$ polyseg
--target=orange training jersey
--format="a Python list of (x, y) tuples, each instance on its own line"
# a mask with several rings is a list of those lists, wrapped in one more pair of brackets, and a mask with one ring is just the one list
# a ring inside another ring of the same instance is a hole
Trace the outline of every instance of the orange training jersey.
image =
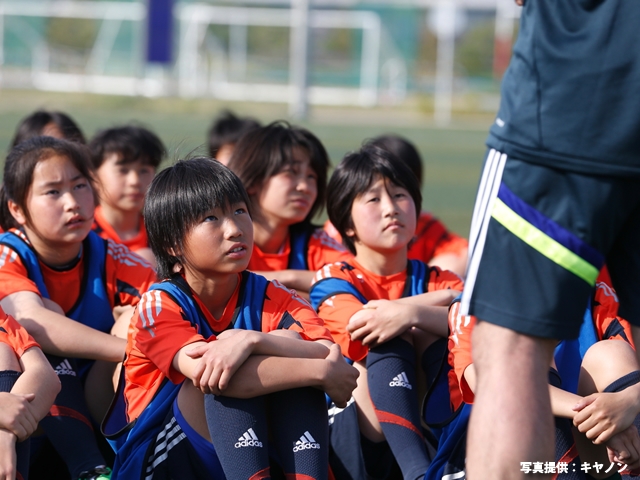
[[(159, 290), (153, 290), (144, 294), (132, 319), (132, 328), (129, 333), (126, 351), (125, 370), (125, 396), (129, 421), (137, 418), (151, 400), (166, 377), (176, 385), (186, 378), (172, 367), (172, 363), (175, 356), (181, 348), (189, 344), (200, 341), (212, 341), (216, 338), (204, 338), (190, 322), (184, 320), (185, 314), (169, 295)], [(271, 281), (267, 287), (263, 305), (262, 320), (262, 332), (268, 332), (283, 328), (298, 332), (304, 340), (318, 340), (323, 339), (332, 341), (332, 337), (310, 305), (293, 291), (288, 289), (276, 281)], [(214, 331), (220, 332), (226, 329), (234, 318), (234, 314), (240, 295), (241, 277), (238, 273), (238, 284), (220, 319), (215, 319), (193, 291), (193, 297)]]
[(39, 345), (18, 322), (8, 315), (0, 308), (0, 342), (10, 346), (19, 359), (27, 349), (34, 347), (39, 347)]
[(468, 315), (464, 316), (460, 314), (460, 302), (456, 302), (451, 305), (448, 316), (449, 326), (448, 351), (448, 360), (449, 364), (452, 368), (448, 373), (448, 381), (451, 405), (455, 411), (463, 401), (467, 403), (473, 403), (474, 395), (464, 377), (464, 372), (467, 367), (473, 363), (471, 357), (471, 333), (476, 321), (476, 317)]
[[(331, 263), (343, 261), (350, 261), (353, 257), (343, 245), (333, 239), (321, 228), (317, 228), (310, 237), (308, 244), (306, 257), (308, 264), (308, 270), (313, 271), (317, 271), (325, 265)], [(249, 264), (248, 269), (255, 272), (266, 271), (277, 271), (289, 269), (289, 258), (291, 251), (290, 239), (288, 238), (282, 251), (278, 253), (264, 253), (255, 243)]]
[[(404, 291), (407, 274), (406, 270), (396, 274), (385, 276), (375, 274), (365, 269), (354, 259), (349, 263), (340, 263), (328, 265), (317, 272), (313, 283), (331, 277), (345, 280), (352, 284), (367, 300), (385, 299), (390, 300), (400, 299)], [(368, 353), (368, 347), (362, 345), (361, 341), (352, 341), (346, 327), (352, 315), (363, 308), (363, 304), (352, 294), (344, 293), (327, 298), (318, 308), (318, 314), (324, 321), (334, 338), (335, 342), (341, 346), (343, 354), (352, 360), (359, 361), (366, 357)], [(429, 267), (429, 275), (426, 291), (433, 291), (445, 289), (463, 290), (463, 282), (455, 273), (442, 270), (437, 267)]]
[[(156, 279), (155, 272), (147, 262), (124, 246), (108, 240), (105, 270), (105, 288), (112, 306), (129, 305), (136, 305), (140, 297)], [(82, 255), (80, 261), (68, 270), (58, 271), (40, 262), (40, 266), (50, 298), (66, 312), (72, 309), (79, 297), (83, 280), (84, 264)], [(36, 285), (28, 276), (27, 270), (17, 253), (11, 248), (5, 245), (0, 245), (0, 300), (10, 294), (22, 291), (27, 291), (40, 294)], [(28, 240), (22, 232), (11, 230), (19, 233), (22, 239)]]
[[(468, 247), (468, 241), (462, 237), (448, 231), (443, 223), (436, 218), (430, 213), (422, 211), (417, 220), (415, 237), (409, 248), (408, 254), (408, 258), (418, 260), (428, 264), (435, 257), (445, 254), (449, 254), (462, 255)], [(341, 242), (341, 237), (339, 233), (328, 219), (324, 225), (325, 232), (332, 238), (338, 242)]]
[[(464, 377), (464, 372), (467, 367), (472, 364), (471, 349), (471, 335), (472, 329), (476, 322), (476, 318), (472, 316), (463, 316), (459, 314), (460, 302), (455, 302), (451, 307), (449, 313), (449, 329), (450, 333), (448, 342), (449, 354), (449, 364), (453, 367), (449, 372), (449, 385), (451, 401), (455, 409), (463, 402), (473, 403), (474, 395)], [(626, 341), (633, 346), (631, 327), (628, 321), (618, 316), (618, 300), (615, 292), (611, 286), (601, 280), (602, 275), (596, 283), (593, 300), (592, 314), (598, 341), (605, 340), (619, 340)]]
[(122, 240), (117, 233), (104, 217), (102, 213), (102, 207), (98, 205), (95, 209), (94, 218), (93, 229), (101, 238), (110, 239), (117, 243), (122, 244), (129, 248), (130, 250), (135, 251), (145, 248), (148, 248), (148, 240), (143, 218), (140, 215), (140, 222), (138, 232), (136, 236), (127, 240)]
[(618, 315), (619, 301), (616, 293), (612, 286), (604, 281), (602, 281), (605, 276), (601, 275), (598, 279), (595, 288), (595, 292), (592, 311), (595, 328), (599, 340), (621, 340), (626, 341), (635, 348), (633, 341), (631, 324), (629, 322)]

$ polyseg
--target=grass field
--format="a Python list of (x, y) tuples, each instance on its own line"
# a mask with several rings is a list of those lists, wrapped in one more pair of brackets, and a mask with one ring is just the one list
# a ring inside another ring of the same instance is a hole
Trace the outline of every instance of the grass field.
[[(357, 149), (364, 139), (384, 133), (397, 133), (405, 136), (414, 142), (422, 153), (426, 169), (423, 208), (433, 212), (445, 222), (451, 230), (466, 236), (468, 232), (474, 197), (485, 148), (484, 141), (492, 119), (490, 115), (456, 117), (449, 128), (439, 128), (434, 125), (430, 114), (411, 107), (381, 107), (372, 109), (315, 107), (311, 109), (310, 119), (302, 124), (316, 134), (325, 145), (335, 165), (347, 151)], [(194, 151), (205, 154), (206, 134), (212, 120), (221, 108), (230, 108), (240, 114), (254, 116), (264, 122), (287, 118), (287, 106), (278, 104), (260, 104), (224, 103), (209, 99), (185, 100), (174, 98), (157, 99), (73, 94), (48, 93), (32, 91), (5, 90), (0, 92), (0, 152), (6, 152), (18, 122), (35, 109), (40, 108), (65, 111), (75, 119), (89, 138), (99, 129), (133, 121), (137, 121), (155, 131), (163, 140), (169, 151), (168, 162)]]

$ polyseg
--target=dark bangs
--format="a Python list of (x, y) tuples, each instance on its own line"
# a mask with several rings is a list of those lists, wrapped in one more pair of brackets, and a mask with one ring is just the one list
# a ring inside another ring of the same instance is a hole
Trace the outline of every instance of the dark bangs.
[(54, 156), (66, 157), (89, 183), (93, 192), (96, 205), (98, 200), (94, 186), (94, 180), (90, 164), (90, 155), (87, 147), (81, 144), (52, 137), (38, 136), (22, 142), (13, 147), (7, 157), (4, 167), (4, 180), (0, 194), (0, 226), (5, 230), (18, 227), (8, 209), (7, 201), (11, 200), (16, 203), (23, 211), (30, 223), (31, 217), (26, 207), (26, 200), (33, 181), (33, 174), (37, 164)]
[[(278, 121), (249, 132), (239, 140), (228, 166), (239, 176), (247, 190), (252, 192), (260, 187), (269, 178), (278, 174), (286, 167), (294, 162), (294, 149), (302, 149), (308, 154), (311, 167), (317, 175), (317, 197), (305, 221), (309, 221), (322, 210), (325, 199), (329, 159), (326, 150), (318, 138), (306, 129), (294, 127), (283, 121)], [(259, 205), (254, 205), (255, 210), (259, 211)]]
[(250, 208), (249, 199), (240, 179), (227, 167), (208, 157), (196, 157), (178, 162), (160, 172), (154, 179), (146, 195), (143, 213), (149, 244), (157, 261), (158, 277), (167, 279), (173, 272), (173, 268), (176, 263), (183, 263), (184, 239), (192, 227), (201, 221), (206, 214), (216, 207), (227, 211), (234, 204), (243, 202)]
[(214, 121), (209, 131), (209, 153), (214, 159), (222, 146), (226, 144), (236, 144), (241, 137), (248, 132), (261, 126), (259, 122), (255, 119), (250, 117), (244, 117), (240, 118), (228, 110), (224, 110)]
[(106, 156), (110, 154), (116, 154), (120, 156), (118, 164), (127, 164), (139, 161), (156, 169), (160, 164), (165, 154), (165, 148), (159, 137), (149, 130), (143, 127), (135, 125), (128, 125), (99, 131), (92, 139), (89, 145), (92, 155), (93, 168), (98, 169), (104, 161)]
[(417, 177), (421, 186), (423, 179), (423, 168), (422, 159), (415, 145), (407, 139), (398, 135), (390, 134), (376, 137), (366, 142), (379, 147), (390, 152), (407, 165)]
[(21, 143), (29, 139), (37, 136), (41, 136), (46, 126), (53, 123), (58, 129), (66, 140), (83, 144), (87, 144), (82, 132), (76, 123), (67, 115), (61, 112), (53, 111), (38, 110), (25, 118), (21, 121), (17, 129), (11, 144), (12, 148)]
[(355, 255), (355, 246), (353, 240), (347, 236), (346, 231), (353, 228), (351, 213), (354, 200), (368, 190), (378, 176), (393, 183), (398, 186), (406, 189), (414, 202), (417, 217), (421, 208), (422, 198), (418, 180), (408, 166), (387, 151), (374, 145), (366, 144), (359, 151), (347, 154), (336, 168), (332, 175), (327, 188), (327, 213), (331, 222), (341, 235), (343, 244)]

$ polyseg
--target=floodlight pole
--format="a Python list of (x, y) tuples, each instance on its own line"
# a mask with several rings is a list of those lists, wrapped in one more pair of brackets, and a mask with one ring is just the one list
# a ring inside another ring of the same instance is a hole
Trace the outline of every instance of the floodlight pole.
[(309, 4), (310, 0), (291, 0), (291, 24), (290, 47), (290, 96), (289, 113), (291, 117), (297, 120), (301, 120), (306, 118), (308, 113), (308, 65), (309, 43)]

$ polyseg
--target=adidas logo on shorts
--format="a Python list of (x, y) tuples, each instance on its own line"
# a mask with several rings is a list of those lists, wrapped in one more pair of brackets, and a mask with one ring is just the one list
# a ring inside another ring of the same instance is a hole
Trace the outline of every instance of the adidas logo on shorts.
[(252, 428), (249, 428), (238, 440), (235, 444), (235, 448), (248, 447), (258, 447), (262, 449), (263, 445), (259, 440)]
[(68, 360), (69, 359), (66, 359), (58, 365), (55, 369), (55, 373), (59, 376), (61, 375), (65, 375), (76, 376), (76, 372), (74, 371), (72, 366)]
[(316, 442), (310, 433), (307, 430), (300, 438), (300, 440), (296, 441), (293, 451), (294, 453), (305, 450), (312, 449), (320, 449), (320, 444)]
[(412, 387), (405, 372), (403, 372), (396, 376), (395, 376), (389, 384), (390, 387), (402, 387), (410, 389), (412, 389)]

